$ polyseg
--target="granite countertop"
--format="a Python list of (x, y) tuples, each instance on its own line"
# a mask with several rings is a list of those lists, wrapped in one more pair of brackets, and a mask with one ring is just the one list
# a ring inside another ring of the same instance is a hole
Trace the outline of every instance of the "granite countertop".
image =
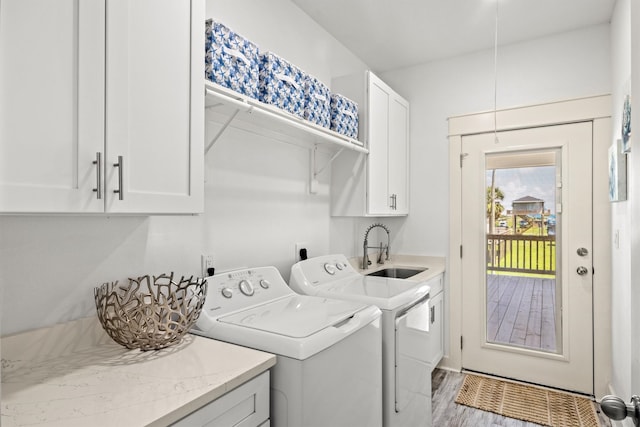
[(362, 257), (357, 257), (349, 259), (350, 264), (361, 274), (366, 274), (386, 268), (397, 267), (411, 267), (428, 268), (426, 270), (405, 280), (409, 280), (419, 282), (428, 280), (445, 272), (446, 261), (444, 257), (392, 254), (389, 260), (385, 260), (384, 264), (376, 264), (377, 253), (374, 252), (369, 254), (369, 258), (372, 262), (368, 269), (362, 270)]
[(83, 320), (2, 338), (1, 347), (2, 352), (1, 423), (3, 427), (30, 426), (98, 427), (129, 426), (165, 426), (180, 419), (275, 365), (276, 357), (270, 354), (189, 334), (178, 345), (155, 351), (129, 350), (112, 341), (102, 330), (96, 318)]

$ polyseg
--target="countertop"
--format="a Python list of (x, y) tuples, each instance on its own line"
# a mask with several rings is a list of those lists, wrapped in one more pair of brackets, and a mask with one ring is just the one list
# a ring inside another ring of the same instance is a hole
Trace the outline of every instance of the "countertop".
[(385, 260), (383, 264), (376, 264), (377, 253), (375, 251), (369, 254), (369, 258), (372, 263), (367, 270), (362, 270), (362, 257), (357, 257), (349, 259), (350, 264), (361, 274), (366, 274), (386, 268), (397, 267), (413, 267), (426, 268), (428, 269), (405, 280), (409, 280), (419, 282), (428, 280), (445, 272), (446, 261), (444, 257), (410, 255), (394, 254), (390, 255), (390, 260)]
[(128, 426), (166, 426), (182, 418), (270, 368), (277, 361), (274, 355), (198, 336), (187, 334), (178, 345), (155, 351), (129, 350), (112, 341), (102, 329), (97, 319), (83, 319), (75, 322), (1, 338), (2, 370), (1, 423), (3, 427), (28, 426), (101, 427)]

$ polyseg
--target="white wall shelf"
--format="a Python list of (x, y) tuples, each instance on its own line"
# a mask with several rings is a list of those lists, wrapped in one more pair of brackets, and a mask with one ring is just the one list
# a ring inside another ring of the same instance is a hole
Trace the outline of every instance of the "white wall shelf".
[[(272, 106), (230, 90), (212, 82), (205, 80), (205, 91), (206, 99), (205, 104), (207, 121), (219, 123), (221, 126), (205, 146), (205, 154), (209, 151), (229, 127), (269, 137), (279, 141), (310, 148), (314, 150), (319, 148), (332, 153), (337, 153), (345, 149), (367, 154), (368, 150), (358, 141), (317, 125)], [(338, 156), (334, 155), (331, 160)]]

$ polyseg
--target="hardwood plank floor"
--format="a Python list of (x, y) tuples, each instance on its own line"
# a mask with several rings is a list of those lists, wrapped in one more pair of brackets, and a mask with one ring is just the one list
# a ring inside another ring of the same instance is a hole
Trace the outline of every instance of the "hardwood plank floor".
[[(535, 427), (539, 424), (513, 419), (461, 405), (455, 403), (456, 396), (464, 377), (462, 373), (439, 369), (435, 369), (432, 374), (432, 427)], [(611, 427), (611, 422), (597, 407), (601, 427)]]

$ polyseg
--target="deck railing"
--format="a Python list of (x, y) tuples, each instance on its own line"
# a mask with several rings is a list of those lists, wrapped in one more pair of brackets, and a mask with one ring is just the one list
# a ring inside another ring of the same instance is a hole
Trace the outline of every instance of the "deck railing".
[(531, 273), (554, 275), (555, 273), (556, 246), (555, 241), (555, 236), (541, 236), (519, 235), (495, 234), (487, 234), (487, 271), (497, 271)]

